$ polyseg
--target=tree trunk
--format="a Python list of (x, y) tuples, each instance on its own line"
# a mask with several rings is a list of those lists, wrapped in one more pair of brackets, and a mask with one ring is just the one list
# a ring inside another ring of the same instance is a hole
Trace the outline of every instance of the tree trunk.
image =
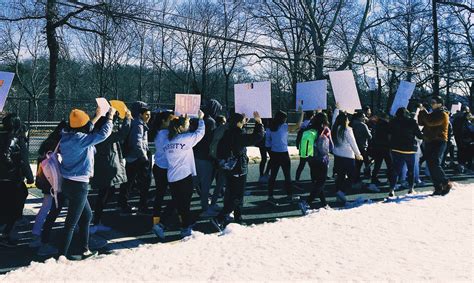
[(56, 6), (55, 0), (48, 0), (46, 7), (46, 18), (47, 22), (46, 27), (47, 44), (49, 51), (50, 58), (49, 63), (49, 76), (48, 99), (48, 114), (47, 116), (49, 120), (55, 120), (55, 102), (56, 98), (57, 78), (57, 67), (59, 59), (59, 44), (58, 44), (56, 32), (54, 24), (54, 20), (56, 16)]

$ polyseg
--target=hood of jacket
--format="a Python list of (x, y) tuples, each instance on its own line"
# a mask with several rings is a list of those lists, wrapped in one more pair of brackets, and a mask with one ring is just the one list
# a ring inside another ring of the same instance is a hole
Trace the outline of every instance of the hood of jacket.
[(216, 100), (214, 99), (210, 99), (206, 104), (204, 108), (203, 109), (204, 114), (213, 118), (214, 119), (216, 118), (218, 114), (222, 109), (223, 108), (221, 104)]

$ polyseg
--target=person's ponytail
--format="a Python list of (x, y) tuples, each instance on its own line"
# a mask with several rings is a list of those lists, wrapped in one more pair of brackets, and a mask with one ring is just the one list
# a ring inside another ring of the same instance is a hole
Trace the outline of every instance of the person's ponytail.
[(185, 125), (186, 119), (185, 117), (179, 117), (170, 121), (168, 129), (169, 133), (168, 134), (168, 139), (171, 140), (181, 133), (180, 128), (180, 127)]

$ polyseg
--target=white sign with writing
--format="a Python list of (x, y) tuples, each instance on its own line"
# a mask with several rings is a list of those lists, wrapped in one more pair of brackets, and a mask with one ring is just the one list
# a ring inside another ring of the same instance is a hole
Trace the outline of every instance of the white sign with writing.
[(175, 97), (175, 115), (184, 115), (186, 114), (191, 117), (197, 117), (200, 108), (201, 102), (201, 95), (199, 94), (176, 94)]
[(396, 94), (390, 111), (390, 115), (394, 116), (397, 110), (401, 107), (407, 107), (410, 99), (412, 95), (415, 88), (416, 84), (411, 82), (405, 81), (401, 81)]
[(315, 81), (302, 82), (296, 84), (296, 105), (295, 109), (298, 109), (301, 104), (301, 106), (303, 111), (327, 109), (327, 80), (319, 80)]
[(346, 70), (344, 71), (339, 71), (329, 72), (329, 75), (334, 96), (336, 101), (339, 105), (339, 109), (345, 111), (349, 113), (354, 113), (356, 109), (362, 109), (356, 86), (353, 74), (351, 70)]
[(271, 85), (270, 81), (266, 81), (262, 82), (258, 82), (239, 84), (234, 84), (235, 113), (243, 113), (249, 118), (253, 118), (253, 112), (257, 111), (260, 115), (261, 118), (272, 118), (271, 97)]
[(0, 72), (0, 111), (3, 111), (7, 97), (13, 81), (15, 73), (4, 72)]

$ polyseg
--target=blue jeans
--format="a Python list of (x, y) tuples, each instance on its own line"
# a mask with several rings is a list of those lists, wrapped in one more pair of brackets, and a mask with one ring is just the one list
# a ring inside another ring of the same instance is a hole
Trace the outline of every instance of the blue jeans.
[(393, 151), (391, 152), (393, 165), (392, 164), (393, 172), (390, 176), (390, 189), (394, 189), (399, 177), (402, 172), (404, 167), (406, 166), (407, 172), (407, 177), (410, 189), (414, 188), (414, 181), (415, 159), (415, 154), (405, 154)]
[(447, 144), (445, 141), (433, 141), (431, 142), (426, 142), (425, 147), (424, 156), (426, 156), (426, 159), (432, 181), (435, 188), (436, 189), (442, 185), (448, 183), (448, 179), (447, 179), (444, 171), (441, 166), (441, 162), (445, 152)]
[(199, 159), (196, 158), (195, 160), (197, 175), (197, 181), (199, 185), (200, 189), (201, 207), (203, 211), (206, 211), (209, 207), (208, 203), (209, 195), (210, 190), (214, 175), (214, 167), (212, 161), (209, 160)]
[(89, 184), (84, 182), (78, 182), (66, 179), (64, 179), (62, 186), (62, 193), (69, 203), (65, 224), (65, 239), (62, 254), (67, 257), (76, 225), (79, 224), (79, 235), (81, 242), (82, 253), (88, 250), (89, 236), (89, 227), (92, 217), (92, 211), (87, 198), (88, 192)]

